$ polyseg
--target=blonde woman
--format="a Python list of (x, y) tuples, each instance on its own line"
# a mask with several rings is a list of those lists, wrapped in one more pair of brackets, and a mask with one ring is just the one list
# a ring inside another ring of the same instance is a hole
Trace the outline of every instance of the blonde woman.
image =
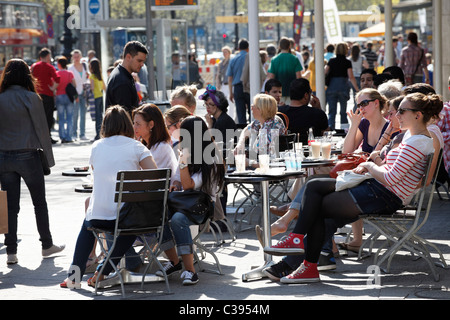
[(191, 115), (195, 114), (196, 106), (197, 102), (195, 97), (197, 93), (197, 88), (194, 84), (190, 86), (185, 86), (177, 87), (172, 93), (170, 98), (170, 102), (171, 106), (181, 105), (184, 106), (190, 111)]
[(253, 130), (258, 135), (255, 142), (251, 147), (264, 147), (259, 145), (260, 135), (261, 132), (267, 132), (267, 143), (269, 144), (272, 139), (273, 130), (278, 131), (278, 135), (286, 134), (286, 128), (283, 121), (276, 115), (278, 109), (276, 99), (267, 94), (257, 94), (254, 98), (253, 104), (250, 106), (255, 120), (244, 129), (240, 136), (236, 149), (240, 149), (244, 147), (246, 138), (249, 138)]
[(165, 111), (164, 116), (164, 120), (169, 133), (171, 137), (172, 145), (173, 150), (177, 159), (178, 159), (178, 154), (179, 146), (178, 146), (180, 139), (180, 128), (182, 120), (190, 116), (191, 112), (187, 108), (182, 105), (176, 105), (171, 108)]

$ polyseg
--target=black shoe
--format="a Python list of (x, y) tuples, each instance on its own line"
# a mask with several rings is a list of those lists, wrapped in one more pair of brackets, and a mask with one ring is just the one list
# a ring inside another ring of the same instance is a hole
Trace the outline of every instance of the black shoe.
[(281, 261), (267, 268), (263, 269), (263, 274), (264, 274), (269, 277), (272, 281), (276, 281), (274, 282), (280, 281), (281, 278), (286, 276), (293, 272), (294, 271), (285, 261), (281, 260)]
[(56, 144), (59, 140), (54, 140), (56, 139), (51, 138), (51, 142), (52, 144)]
[[(172, 265), (174, 264), (170, 261), (163, 266), (167, 276), (171, 276), (170, 275), (181, 271), (182, 270), (182, 266), (181, 261), (176, 265)], [(164, 277), (164, 273), (160, 270), (159, 270), (155, 272), (155, 276), (156, 275), (160, 277)]]
[(321, 252), (318, 263), (318, 268), (317, 266), (318, 271), (323, 271), (332, 270), (336, 269), (336, 261), (334, 257), (333, 253)]

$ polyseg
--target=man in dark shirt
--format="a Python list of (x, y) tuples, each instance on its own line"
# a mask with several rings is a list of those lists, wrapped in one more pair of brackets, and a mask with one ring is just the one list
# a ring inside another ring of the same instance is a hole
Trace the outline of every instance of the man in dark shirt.
[(289, 105), (279, 107), (278, 111), (283, 113), (289, 117), (289, 125), (288, 130), (292, 133), (300, 133), (300, 140), (305, 146), (308, 142), (308, 131), (311, 126), (313, 129), (314, 136), (322, 136), (324, 131), (328, 128), (328, 119), (326, 114), (320, 107), (320, 103), (318, 99), (312, 95), (312, 91), (308, 80), (303, 78), (292, 80), (290, 87), (290, 97), (291, 101)]
[(371, 41), (369, 41), (366, 43), (367, 49), (361, 52), (361, 54), (365, 56), (369, 65), (370, 70), (371, 69), (373, 69), (377, 68), (378, 64), (377, 62), (378, 56), (373, 50), (372, 52), (373, 44)]
[[(138, 73), (144, 64), (148, 55), (148, 51), (144, 45), (137, 41), (130, 41), (125, 45), (123, 53), (123, 61), (112, 71), (108, 81), (106, 92), (106, 100), (105, 107), (107, 108), (114, 105), (119, 105), (123, 107), (131, 114), (133, 109), (137, 108), (139, 104), (139, 99), (136, 88), (135, 82), (132, 76), (133, 72)], [(149, 85), (149, 90), (153, 90), (152, 89)]]

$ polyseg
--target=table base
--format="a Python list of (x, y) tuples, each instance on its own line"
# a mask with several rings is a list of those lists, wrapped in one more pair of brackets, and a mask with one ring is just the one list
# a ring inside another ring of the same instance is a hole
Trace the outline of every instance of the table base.
[(257, 280), (268, 277), (262, 272), (265, 268), (272, 266), (272, 265), (276, 263), (273, 261), (268, 261), (263, 264), (263, 265), (252, 270), (246, 273), (242, 274), (242, 281), (245, 282), (252, 280)]

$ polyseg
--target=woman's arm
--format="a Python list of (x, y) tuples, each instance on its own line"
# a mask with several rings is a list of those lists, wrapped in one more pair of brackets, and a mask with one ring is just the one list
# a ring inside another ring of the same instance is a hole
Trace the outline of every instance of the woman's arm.
[(189, 170), (188, 163), (188, 159), (189, 161), (190, 154), (188, 149), (184, 148), (183, 150), (180, 150), (179, 160), (180, 172), (180, 180), (183, 190), (187, 190), (194, 189), (195, 185), (195, 183), (191, 177)]
[(140, 161), (139, 163), (142, 169), (157, 169), (157, 166), (152, 156), (149, 156)]
[(350, 120), (350, 127), (348, 132), (344, 140), (343, 148), (341, 153), (349, 153), (353, 152), (358, 148), (361, 143), (363, 138), (363, 134), (359, 129), (359, 125), (363, 116), (358, 108), (355, 113), (351, 109), (347, 114)]
[(352, 68), (348, 68), (347, 70), (348, 78), (349, 78), (351, 83), (352, 83), (353, 87), (354, 88), (356, 89), (356, 93), (359, 92), (359, 88), (358, 86), (352, 70)]

